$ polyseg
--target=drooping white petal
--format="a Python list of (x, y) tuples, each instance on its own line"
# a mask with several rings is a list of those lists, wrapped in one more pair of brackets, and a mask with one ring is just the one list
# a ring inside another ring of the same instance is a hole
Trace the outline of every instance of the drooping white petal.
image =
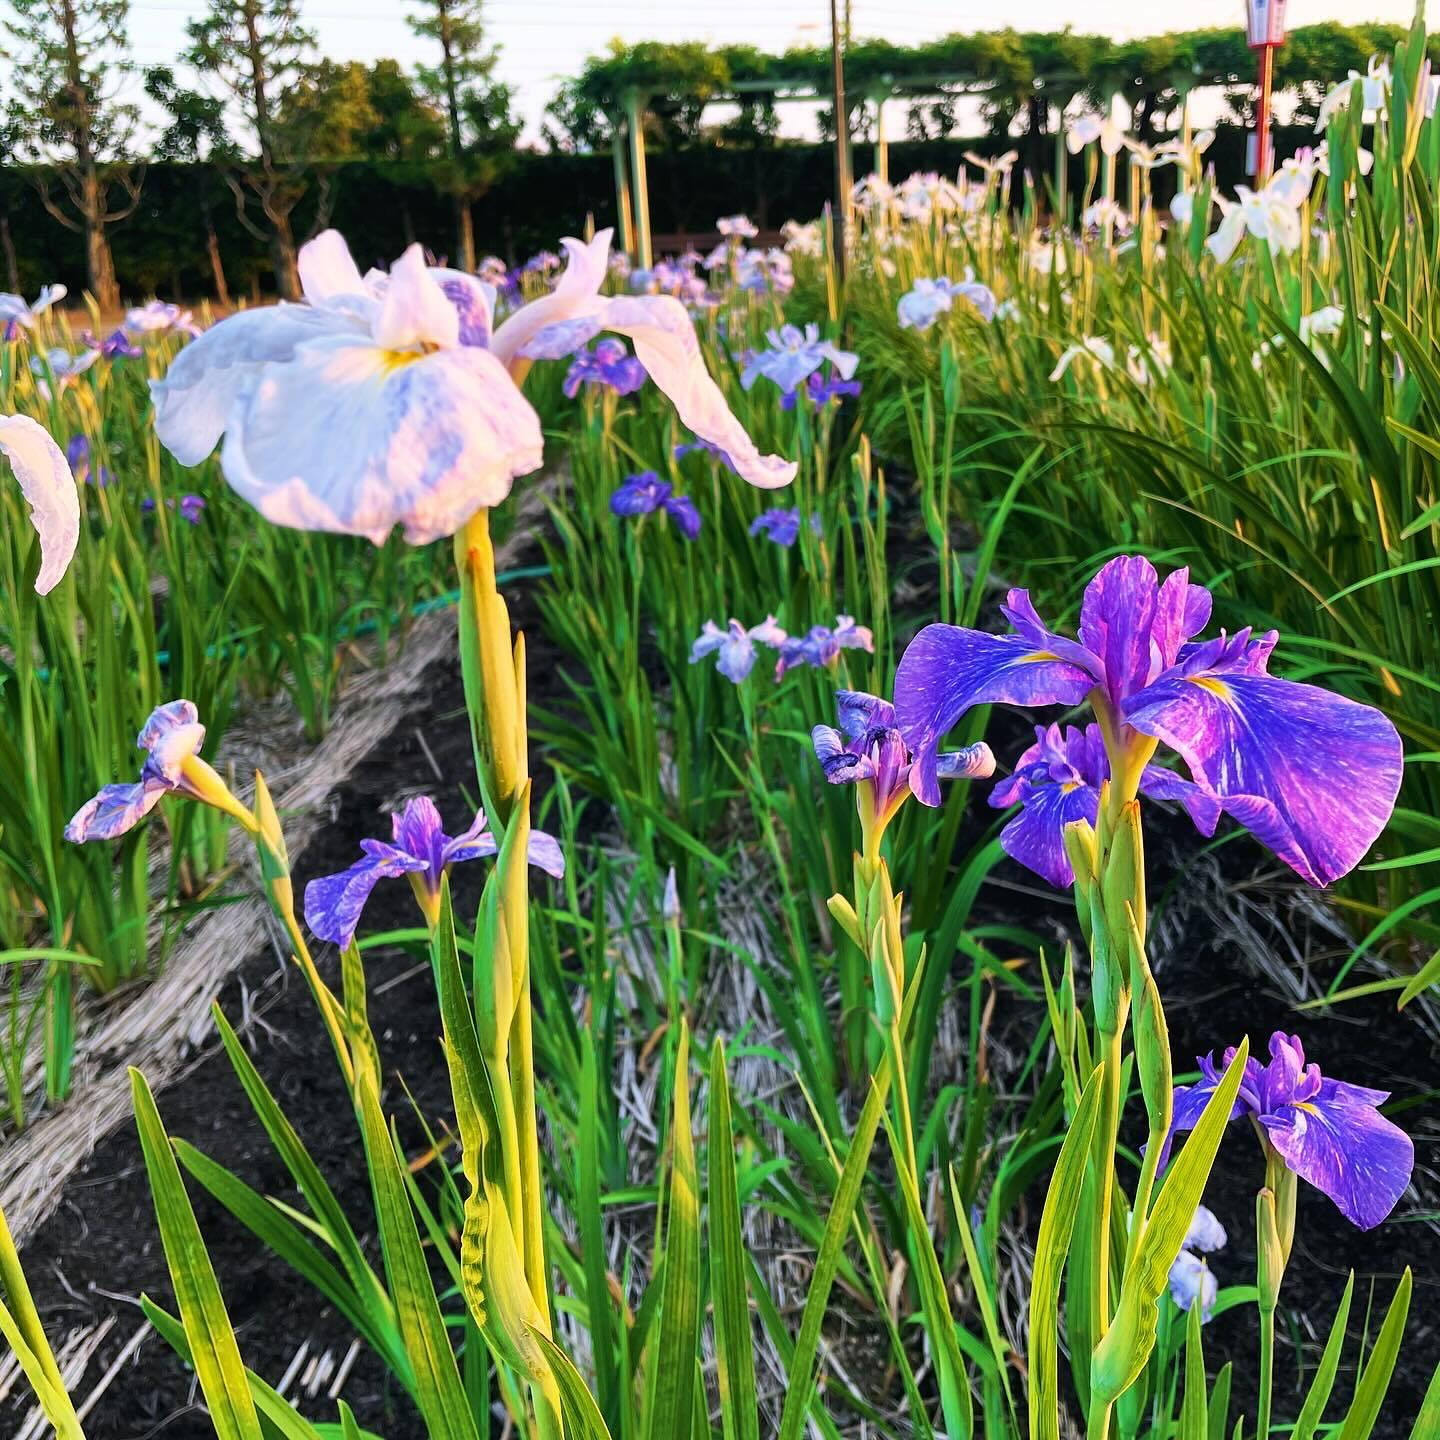
[(337, 230), (328, 229), (301, 247), (297, 263), (303, 294), (312, 304), (340, 296), (366, 294), (364, 282), (344, 239)]
[(597, 233), (588, 246), (572, 237), (561, 242), (570, 259), (553, 292), (525, 304), (496, 328), (490, 350), (508, 365), (538, 332), (548, 326), (593, 313), (602, 300), (599, 293), (607, 275), (611, 230), (606, 229)]
[(198, 465), (215, 449), (236, 404), (267, 363), (290, 360), (299, 344), (329, 333), (361, 333), (361, 324), (338, 309), (284, 304), (239, 312), (221, 321), (183, 348), (172, 361), (164, 379), (151, 382), (157, 437), (184, 465)]
[(31, 511), (31, 518), (40, 538), (41, 566), (34, 586), (41, 596), (49, 592), (63, 576), (79, 543), (80, 509), (78, 490), (66, 457), (49, 433), (29, 416), (0, 416), (0, 451), (8, 459)]
[(374, 330), (374, 342), (382, 349), (399, 352), (427, 344), (449, 349), (459, 343), (460, 316), (438, 282), (426, 268), (423, 252), (418, 243), (411, 245), (392, 267)]
[(496, 505), (508, 495), (515, 477), (540, 467), (543, 448), (540, 421), (493, 353), (461, 347), (408, 357), (379, 349), (366, 336), (328, 335), (300, 346), (289, 361), (269, 365), (256, 385), (242, 396), (227, 424), (221, 465), (231, 486), (271, 521), (288, 526), (367, 536), (378, 544), (399, 524), (410, 542), (420, 544), (455, 533), (479, 507)]
[(761, 488), (778, 488), (792, 481), (798, 465), (775, 455), (762, 455), (744, 427), (732, 413), (723, 393), (706, 368), (692, 321), (681, 302), (667, 296), (616, 297), (604, 302), (600, 317), (603, 328), (628, 336), (645, 370), (674, 405), (682, 422), (695, 434), (724, 450), (740, 477)]

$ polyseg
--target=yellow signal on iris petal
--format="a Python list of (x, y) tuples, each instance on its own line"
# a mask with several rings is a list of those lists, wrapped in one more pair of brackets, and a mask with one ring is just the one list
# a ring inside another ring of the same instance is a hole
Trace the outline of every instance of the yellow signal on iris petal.
[(1058, 661), (1060, 657), (1052, 651), (1037, 651), (1028, 653), (1020, 657), (1016, 663), (1021, 664), (1037, 663), (1051, 661)]
[(1225, 703), (1234, 704), (1234, 693), (1231, 687), (1224, 681), (1212, 676), (1204, 675), (1189, 677), (1191, 683), (1214, 695)]

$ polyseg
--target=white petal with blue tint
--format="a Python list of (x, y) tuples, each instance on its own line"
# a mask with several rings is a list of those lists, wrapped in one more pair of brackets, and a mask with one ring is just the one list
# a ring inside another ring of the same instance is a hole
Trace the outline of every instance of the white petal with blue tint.
[(7, 458), (30, 509), (31, 520), (40, 538), (41, 563), (35, 584), (36, 592), (43, 595), (53, 589), (67, 570), (78, 543), (81, 513), (77, 486), (66, 457), (45, 428), (28, 416), (0, 416), (0, 453)]

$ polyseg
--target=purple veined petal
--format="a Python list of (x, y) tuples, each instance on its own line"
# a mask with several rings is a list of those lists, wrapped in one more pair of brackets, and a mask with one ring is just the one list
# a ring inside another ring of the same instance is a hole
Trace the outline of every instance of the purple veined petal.
[(876, 765), (869, 756), (849, 749), (843, 736), (833, 727), (821, 724), (813, 727), (811, 732), (812, 746), (827, 781), (832, 784), (852, 783), (876, 777)]
[(1140, 792), (1150, 798), (1178, 803), (1182, 805), (1201, 834), (1208, 838), (1215, 833), (1222, 810), (1221, 802), (1209, 791), (1171, 770), (1153, 764), (1146, 766), (1141, 779)]
[(1089, 673), (1074, 664), (1060, 659), (1050, 650), (1038, 649), (1022, 635), (1000, 636), (937, 623), (924, 628), (908, 646), (898, 666), (895, 684), (897, 726), (915, 755), (919, 782), (912, 787), (925, 805), (939, 805), (941, 796), (935, 769), (937, 747), (944, 734), (974, 705), (995, 701), (1022, 705), (1075, 704), (1086, 697), (1094, 683)]
[(162, 704), (154, 709), (137, 736), (136, 748), (149, 752), (153, 751), (170, 735), (198, 724), (199, 720), (198, 710), (194, 703), (186, 699), (178, 699)]
[(873, 653), (873, 634), (869, 627), (857, 625), (851, 615), (838, 615), (833, 633), (834, 640), (839, 649), (851, 648), (864, 650), (868, 653)]
[(1218, 796), (1224, 808), (1312, 885), (1325, 886), (1349, 871), (1363, 858), (1390, 818), (1402, 779), (1402, 744), (1394, 726), (1381, 712), (1315, 687), (1272, 677), (1256, 670), (1264, 661), (1232, 648), (1221, 668), (1203, 669), (1201, 653), (1127, 701), (1122, 714), (1130, 725), (1170, 746), (1185, 760), (1195, 781)]
[(861, 740), (870, 730), (895, 728), (895, 711), (891, 703), (879, 697), (863, 692), (843, 690), (835, 692), (840, 731), (850, 739)]
[(1377, 1092), (1326, 1079), (1313, 1099), (1284, 1107), (1278, 1112), (1259, 1117), (1269, 1140), (1290, 1170), (1324, 1192), (1350, 1221), (1361, 1229), (1372, 1229), (1389, 1215), (1409, 1185), (1415, 1157), (1412, 1138), (1380, 1114), (1372, 1098)]
[(666, 502), (671, 493), (671, 487), (669, 483), (660, 479), (654, 471), (646, 471), (629, 477), (611, 495), (609, 504), (612, 512), (618, 516), (631, 517), (650, 513)]
[(374, 342), (384, 351), (403, 352), (431, 346), (449, 350), (459, 345), (460, 315), (439, 283), (426, 267), (422, 246), (416, 243), (410, 246), (391, 268), (373, 331)]
[(1008, 591), (1006, 602), (999, 608), (1018, 635), (1026, 639), (1038, 649), (1047, 651), (1085, 671), (1098, 683), (1102, 675), (1101, 661), (1081, 644), (1050, 629), (1039, 616), (1027, 590), (1015, 588)]
[(138, 782), (106, 785), (77, 811), (65, 828), (64, 837), (73, 843), (114, 839), (126, 833), (139, 823), (171, 788), (159, 779), (145, 778)]
[(1152, 640), (1159, 595), (1159, 580), (1153, 565), (1143, 556), (1120, 556), (1109, 561), (1085, 587), (1079, 631), (1080, 642), (1101, 661), (1106, 692), (1116, 707), (1128, 696), (1144, 688), (1152, 677)]
[(454, 308), (459, 318), (458, 344), (488, 349), (492, 331), (496, 292), (494, 286), (469, 273), (443, 267), (431, 267), (429, 272)]
[(597, 233), (589, 244), (567, 236), (561, 243), (568, 256), (568, 265), (552, 291), (522, 306), (496, 328), (491, 341), (491, 351), (507, 366), (525, 350), (531, 340), (548, 327), (563, 322), (585, 318), (599, 313), (603, 302), (599, 293), (608, 273), (608, 260), (612, 230), (606, 229)]
[[(407, 801), (402, 811), (392, 816), (392, 834), (396, 850), (423, 862), (430, 872), (432, 884), (437, 886), (445, 852), (453, 842), (444, 832), (440, 814), (433, 800), (427, 796), (418, 796)], [(476, 823), (483, 828), (483, 812), (476, 817)]]
[(306, 924), (317, 938), (344, 947), (353, 939), (362, 912), (375, 886), (381, 879), (422, 872), (428, 867), (423, 859), (404, 855), (390, 847), (368, 842), (366, 857), (342, 872), (310, 881), (305, 890), (304, 905)]
[[(1198, 1123), (1209, 1100), (1218, 1086), (1219, 1073), (1212, 1078), (1208, 1074), (1195, 1084), (1174, 1087), (1171, 1125), (1162, 1147), (1158, 1163), (1157, 1173), (1163, 1173), (1170, 1157), (1176, 1136), (1193, 1129)], [(1237, 1099), (1230, 1117), (1232, 1121), (1245, 1112), (1242, 1103)]]
[(692, 541), (698, 538), (702, 526), (701, 517), (692, 499), (686, 496), (669, 496), (661, 502), (666, 512), (671, 518), (685, 539)]
[(563, 879), (565, 874), (565, 860), (562, 848), (556, 838), (543, 831), (532, 830), (529, 837), (528, 848), (528, 859), (530, 864), (543, 870), (556, 879)]
[(68, 568), (78, 544), (81, 514), (78, 488), (65, 454), (46, 430), (29, 415), (0, 416), (0, 453), (8, 460), (30, 509), (31, 521), (39, 537), (41, 561), (35, 584), (36, 593), (44, 595), (54, 588)]
[(996, 761), (989, 745), (981, 741), (956, 751), (940, 752), (936, 758), (936, 775), (942, 779), (964, 778), (969, 779), (986, 778), (993, 775)]
[(297, 259), (297, 267), (304, 297), (313, 304), (341, 296), (366, 295), (363, 279), (340, 232), (334, 229), (327, 229), (301, 247)]
[(1048, 784), (1028, 786), (1022, 793), (1020, 813), (1001, 832), (1001, 844), (1007, 854), (1039, 875), (1056, 888), (1069, 888), (1074, 878), (1064, 844), (1064, 829), (1069, 824), (1084, 820), (1094, 824), (1098, 814), (1099, 791), (1079, 782), (1066, 785)]
[(1151, 679), (1178, 661), (1183, 646), (1201, 632), (1209, 622), (1212, 608), (1212, 596), (1204, 586), (1190, 584), (1188, 567), (1183, 567), (1171, 573), (1159, 587), (1151, 636)]
[(605, 328), (627, 336), (645, 370), (673, 404), (682, 423), (696, 435), (723, 449), (740, 477), (759, 488), (778, 488), (791, 482), (799, 466), (776, 455), (763, 456), (740, 421), (732, 414), (722, 391), (707, 371), (691, 317), (680, 302), (668, 296), (622, 297), (605, 300), (602, 315)]

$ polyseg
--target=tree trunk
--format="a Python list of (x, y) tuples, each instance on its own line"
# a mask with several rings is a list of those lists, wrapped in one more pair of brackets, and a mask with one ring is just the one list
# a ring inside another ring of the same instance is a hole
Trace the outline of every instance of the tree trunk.
[(82, 175), (84, 207), (83, 219), (85, 238), (88, 288), (102, 312), (115, 312), (120, 306), (119, 289), (104, 223), (104, 198), (97, 174), (91, 167)]
[(476, 258), (472, 212), (467, 198), (457, 194), (454, 199), (456, 234), (456, 255), (454, 261), (455, 267), (467, 273), (474, 273), (476, 266)]
[(20, 289), (18, 262), (8, 214), (0, 214), (0, 250), (3, 254), (6, 268), (7, 287), (13, 293), (18, 293)]
[(271, 244), (272, 262), (281, 299), (299, 301), (302, 295), (298, 272), (297, 253), (289, 217), (288, 213), (273, 220)]
[(207, 253), (212, 272), (213, 281), (217, 302), (222, 308), (231, 309), (232, 302), (222, 261), (217, 233), (211, 220), (207, 214), (206, 221), (206, 243)]

